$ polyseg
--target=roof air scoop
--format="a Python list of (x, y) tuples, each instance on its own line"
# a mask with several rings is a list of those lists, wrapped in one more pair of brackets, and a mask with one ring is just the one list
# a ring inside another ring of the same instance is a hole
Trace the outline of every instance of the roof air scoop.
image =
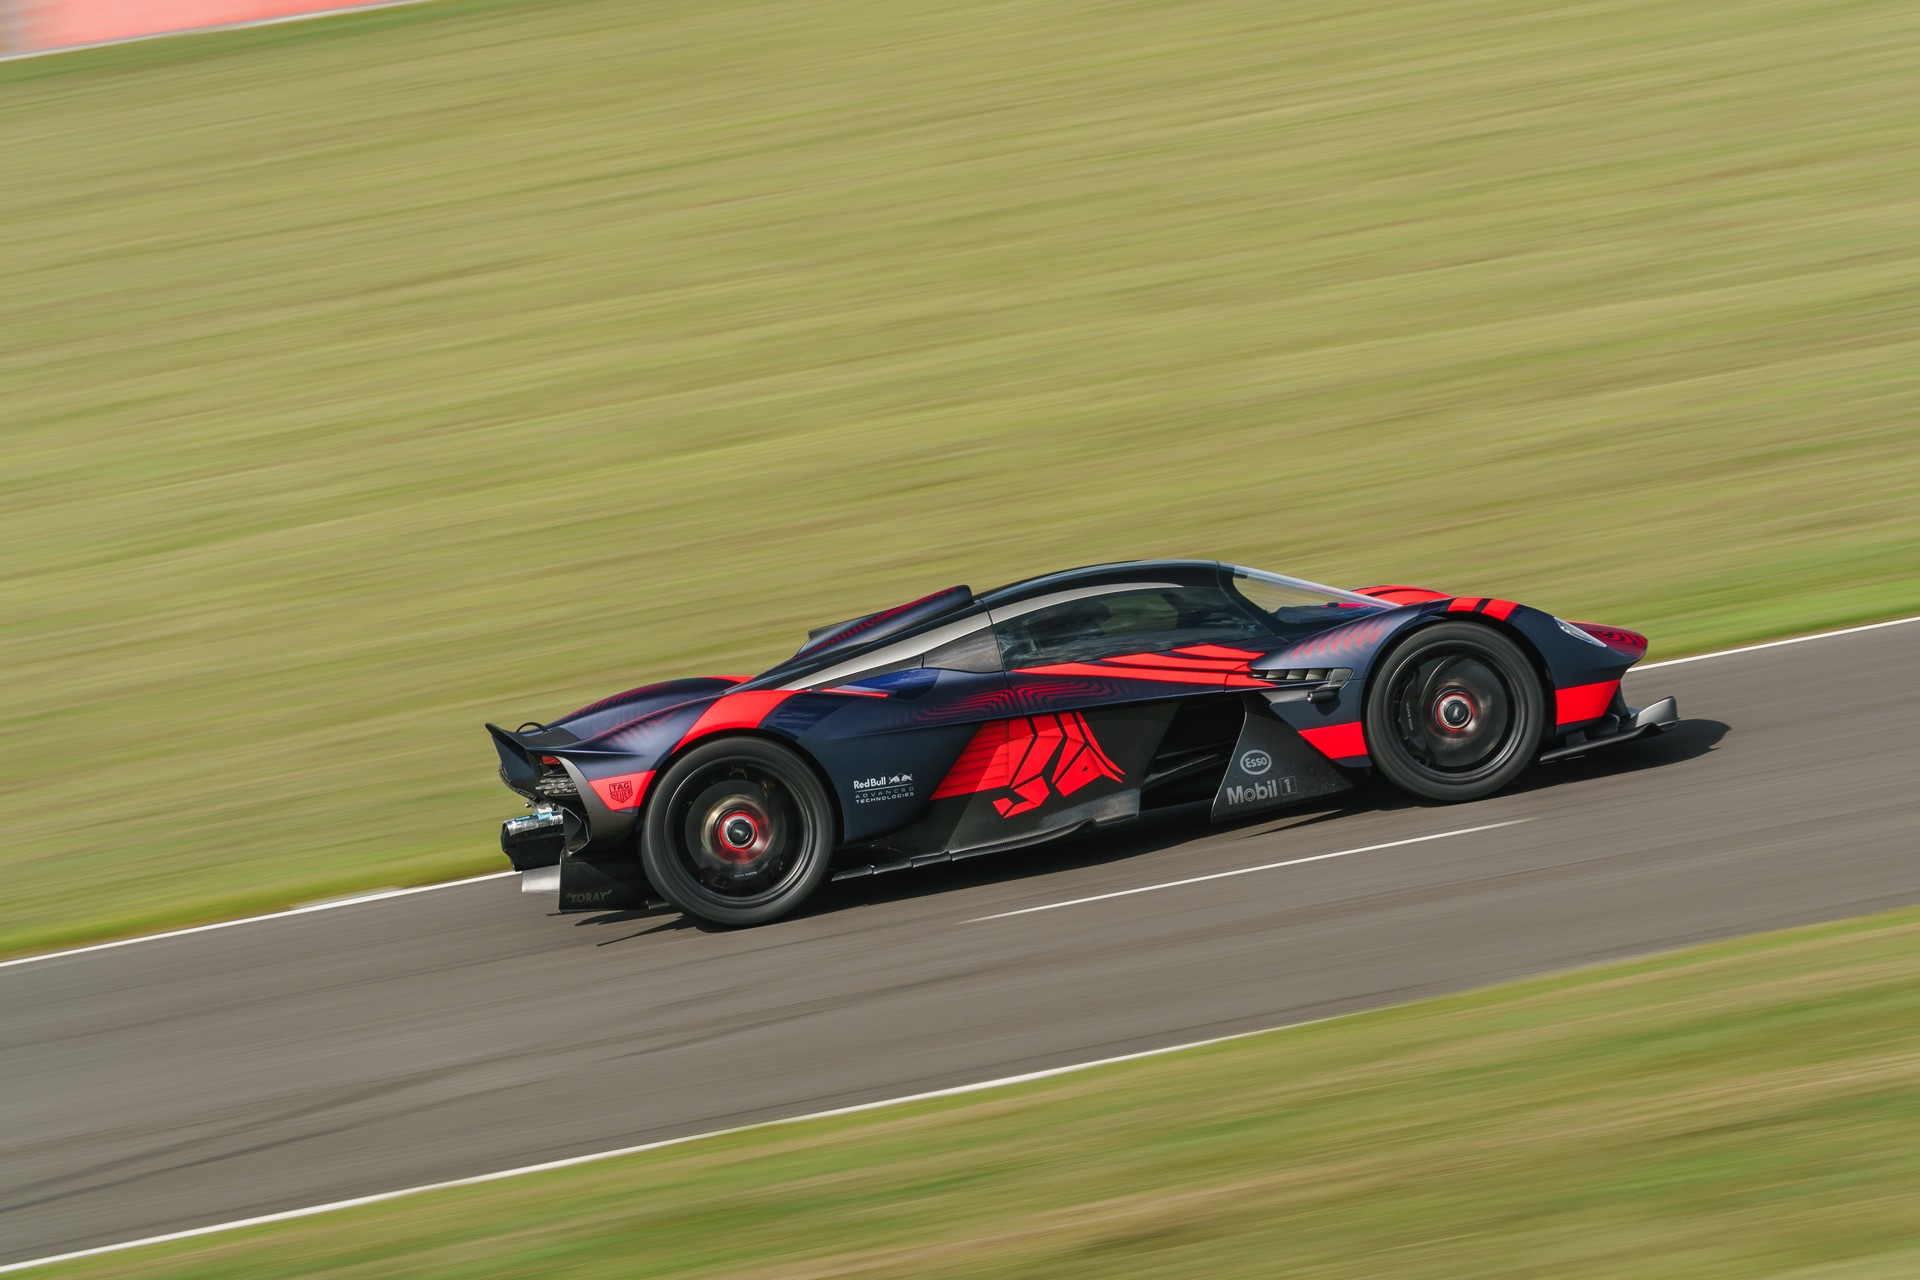
[(830, 648), (849, 643), (864, 644), (907, 629), (935, 617), (964, 608), (974, 600), (969, 587), (960, 584), (892, 608), (810, 631), (806, 643), (796, 652), (795, 657), (816, 655)]

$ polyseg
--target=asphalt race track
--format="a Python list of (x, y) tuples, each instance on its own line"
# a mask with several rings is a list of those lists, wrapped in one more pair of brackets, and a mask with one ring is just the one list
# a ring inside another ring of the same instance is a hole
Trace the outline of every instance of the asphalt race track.
[[(668, 915), (560, 916), (509, 878), (5, 968), (0, 980), (0, 1263), (625, 1145), (1297, 1021), (1747, 932), (1870, 912), (1920, 900), (1920, 812), (1914, 726), (1920, 723), (1920, 624), (1675, 665), (1631, 678), (1634, 702), (1676, 693), (1684, 721), (1670, 736), (1536, 769), (1525, 788), (1464, 807), (1414, 807), (1371, 789), (1349, 804), (1224, 829), (1190, 821), (831, 887), (808, 915), (754, 931), (707, 933)], [(1362, 852), (992, 920), (994, 914), (1350, 849)], [(1366, 847), (1506, 821), (1500, 829), (1367, 851)]]

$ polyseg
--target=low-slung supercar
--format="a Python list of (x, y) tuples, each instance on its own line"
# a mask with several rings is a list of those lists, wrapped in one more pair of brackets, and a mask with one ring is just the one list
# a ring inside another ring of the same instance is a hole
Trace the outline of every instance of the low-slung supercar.
[(964, 585), (812, 633), (797, 654), (758, 676), (679, 679), (628, 690), (545, 724), (489, 726), (505, 782), (533, 811), (504, 823), (501, 845), (528, 887), (554, 887), (564, 910), (622, 909), (660, 900), (716, 924), (763, 923), (794, 909), (823, 882), (972, 856), (1134, 819), (1145, 810), (1208, 803), (1216, 821), (1276, 809), (1347, 789), (1371, 768), (1411, 794), (1439, 802), (1476, 799), (1507, 785), (1528, 765), (1666, 730), (1678, 719), (1672, 698), (1637, 711), (1622, 700), (1621, 676), (1648, 648), (1644, 636), (1614, 627), (1571, 623), (1508, 601), (1389, 585), (1350, 592), (1211, 561), (1141, 561), (1070, 570), (975, 595)]

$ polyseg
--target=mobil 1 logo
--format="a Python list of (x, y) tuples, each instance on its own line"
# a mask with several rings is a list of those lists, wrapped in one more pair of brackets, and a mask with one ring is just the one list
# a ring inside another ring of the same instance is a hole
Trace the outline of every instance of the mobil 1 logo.
[(1291, 728), (1276, 719), (1257, 713), (1249, 713), (1230, 755), (1213, 800), (1212, 817), (1219, 820), (1281, 807), (1344, 788), (1346, 784), (1333, 775), (1333, 771)]
[(1297, 781), (1291, 777), (1279, 777), (1248, 783), (1228, 783), (1223, 786), (1219, 799), (1219, 808), (1245, 808), (1272, 805), (1297, 794)]

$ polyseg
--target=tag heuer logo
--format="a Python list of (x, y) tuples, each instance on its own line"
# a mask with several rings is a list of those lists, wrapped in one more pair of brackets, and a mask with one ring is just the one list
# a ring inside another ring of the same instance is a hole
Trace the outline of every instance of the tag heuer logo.
[(615, 803), (624, 803), (630, 799), (633, 793), (633, 783), (625, 778), (609, 783), (608, 794)]
[(1270, 755), (1266, 751), (1252, 750), (1244, 753), (1240, 759), (1240, 766), (1245, 773), (1257, 775), (1266, 773), (1270, 769), (1272, 762)]

